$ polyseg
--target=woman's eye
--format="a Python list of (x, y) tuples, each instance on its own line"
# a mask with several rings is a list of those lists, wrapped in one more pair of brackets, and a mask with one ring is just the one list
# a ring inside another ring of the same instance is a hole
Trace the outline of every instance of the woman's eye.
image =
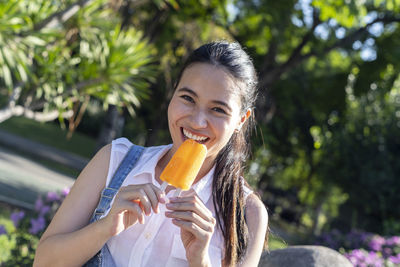
[(191, 97), (187, 95), (183, 95), (180, 97), (187, 101), (193, 103), (194, 103), (194, 99)]
[(215, 108), (211, 109), (219, 113), (226, 114), (228, 113), (223, 109), (218, 107), (213, 107)]

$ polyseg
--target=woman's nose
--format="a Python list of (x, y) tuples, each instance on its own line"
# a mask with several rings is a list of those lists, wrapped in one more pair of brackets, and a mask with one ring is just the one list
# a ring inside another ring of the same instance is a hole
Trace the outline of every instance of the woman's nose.
[(197, 111), (192, 114), (192, 127), (195, 128), (206, 128), (208, 123), (208, 119), (207, 116), (204, 111)]

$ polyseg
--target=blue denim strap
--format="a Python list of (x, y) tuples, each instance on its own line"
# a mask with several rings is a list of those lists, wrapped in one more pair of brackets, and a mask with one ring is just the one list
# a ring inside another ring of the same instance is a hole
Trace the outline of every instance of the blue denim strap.
[[(109, 184), (106, 188), (102, 191), (100, 200), (98, 205), (95, 210), (90, 222), (91, 223), (99, 220), (102, 215), (107, 211), (110, 206), (111, 202), (115, 195), (118, 191), (126, 177), (130, 172), (136, 164), (144, 150), (144, 147), (133, 145), (128, 152), (118, 167)], [(101, 250), (83, 266), (88, 267), (101, 267), (99, 266), (110, 267), (115, 266), (114, 262), (106, 243)]]
[(143, 153), (144, 147), (135, 145), (133, 145), (130, 149), (125, 157), (118, 167), (109, 184), (106, 188), (103, 189), (99, 203), (95, 210), (93, 215), (90, 221), (91, 222), (97, 221), (109, 208), (112, 200), (118, 191), (126, 177), (130, 172), (136, 164), (142, 153)]

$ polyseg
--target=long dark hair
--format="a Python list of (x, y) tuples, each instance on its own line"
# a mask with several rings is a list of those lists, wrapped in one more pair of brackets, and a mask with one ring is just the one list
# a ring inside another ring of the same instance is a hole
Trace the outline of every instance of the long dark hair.
[[(226, 145), (219, 153), (216, 159), (216, 166), (213, 179), (213, 203), (216, 210), (218, 225), (223, 233), (225, 245), (225, 257), (224, 261), (228, 266), (233, 265), (243, 257), (246, 251), (247, 245), (248, 234), (244, 211), (245, 206), (244, 199), (244, 191), (243, 187), (248, 185), (243, 178), (245, 164), (250, 152), (250, 135), (251, 131), (254, 126), (253, 114), (240, 129), (236, 130)], [(257, 77), (255, 69), (251, 59), (241, 47), (238, 43), (232, 43), (222, 41), (206, 44), (193, 51), (187, 60), (177, 80), (175, 87), (179, 82), (184, 70), (191, 65), (197, 63), (206, 63), (223, 68), (226, 72), (230, 74), (237, 84), (240, 90), (239, 94), (241, 98), (241, 113), (243, 114), (249, 109), (253, 109), (257, 95)]]

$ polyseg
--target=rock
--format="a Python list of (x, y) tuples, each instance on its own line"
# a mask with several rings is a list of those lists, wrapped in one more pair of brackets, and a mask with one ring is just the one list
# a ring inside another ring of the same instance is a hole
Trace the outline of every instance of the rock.
[(284, 249), (273, 250), (268, 252), (264, 252), (259, 263), (259, 267), (351, 267), (353, 266), (350, 261), (346, 259), (343, 255), (332, 249), (326, 247), (320, 246), (291, 246)]

